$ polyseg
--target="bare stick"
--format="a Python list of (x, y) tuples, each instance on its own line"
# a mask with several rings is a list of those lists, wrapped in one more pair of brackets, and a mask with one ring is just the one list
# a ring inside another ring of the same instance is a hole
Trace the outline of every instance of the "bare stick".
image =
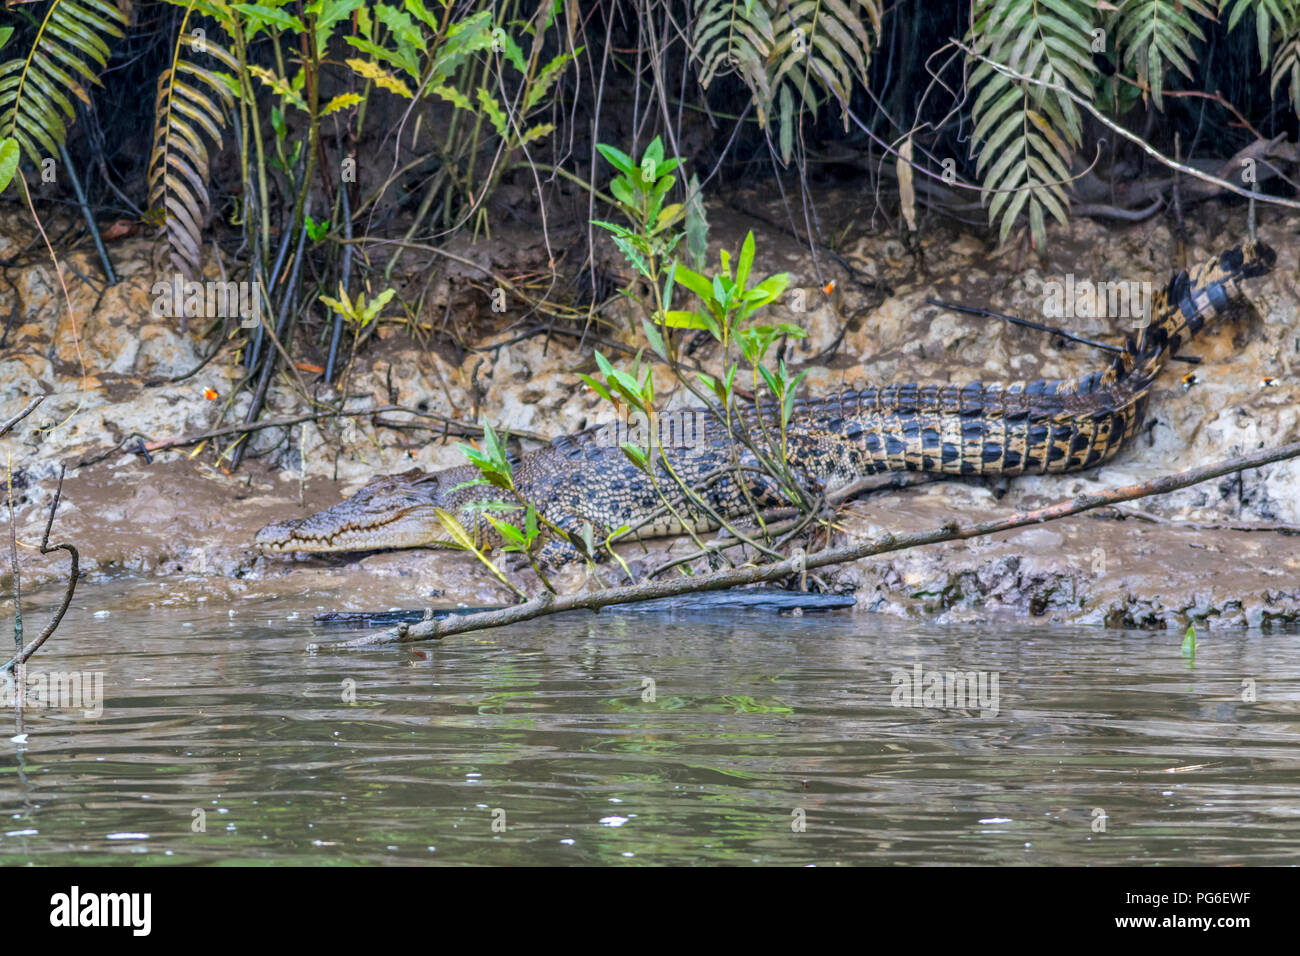
[[(21, 611), (21, 585), (16, 536), (16, 521), (13, 504), (12, 487), (12, 477), (10, 473), (6, 482), (7, 493), (6, 497), (11, 531), (11, 564), (14, 594), (14, 630), (15, 654), (21, 655), (23, 648), (23, 629)], [(0, 437), (4, 436), (18, 423), (26, 417), (43, 401), (45, 396), (41, 395), (34, 397), (24, 409), (0, 426)]]
[(21, 657), (23, 650), (23, 631), (21, 607), (21, 592), (20, 569), (16, 536), (16, 519), (13, 504), (12, 477), (10, 472), (6, 482), (7, 493), (6, 497), (11, 535), (11, 563), (14, 597), (14, 634), (15, 654)]
[(776, 581), (820, 567), (949, 540), (963, 540), (1063, 518), (1103, 506), (1169, 492), (1229, 474), (1300, 456), (1300, 440), (1280, 447), (1119, 488), (1079, 496), (1052, 505), (998, 519), (963, 525), (954, 521), (938, 529), (896, 535), (887, 533), (868, 540), (798, 556), (776, 563), (725, 570), (687, 578), (618, 587), (596, 592), (557, 597), (547, 592), (521, 605), (440, 621), (432, 620), (398, 627), (337, 644), (309, 645), (308, 650), (360, 647), (441, 639), (452, 634), (507, 625), (569, 610), (599, 608), (685, 594)]
[(998, 318), (1018, 325), (1061, 336), (1062, 338), (1115, 354), (1123, 353), (1123, 348), (1073, 334), (1061, 329), (1033, 321), (983, 308), (944, 301), (933, 297), (927, 297), (924, 301), (928, 304), (951, 310), (982, 317)]
[(19, 422), (29, 415), (44, 399), (45, 395), (39, 395), (34, 397), (27, 407), (6, 422), (0, 425), (0, 437), (2, 437), (9, 431)]
[[(998, 312), (983, 308), (944, 301), (928, 296), (924, 301), (928, 304), (964, 313), (982, 317), (996, 318), (1025, 327), (1057, 335), (1067, 340), (1090, 346), (1114, 354), (1123, 353), (1124, 348), (1073, 334), (1062, 329), (1015, 316)], [(1174, 360), (1198, 364), (1200, 359), (1183, 356), (1173, 356)]]
[(49, 547), (49, 537), (60, 500), (65, 469), (61, 468), (59, 480), (40, 548), (41, 554), (48, 554), (57, 550), (66, 550), (70, 556), (69, 578), (63, 601), (43, 633), (31, 644), (24, 648), (19, 648), (16, 656), (0, 668), (0, 673), (9, 672), (16, 666), (26, 662), (56, 630), (71, 603), (79, 575), (79, 553), (73, 545), (64, 543)]
[[(150, 452), (188, 446), (211, 439), (233, 434), (241, 434), (270, 428), (291, 426), (305, 422), (336, 417), (340, 418), (379, 414), (389, 412), (407, 413), (439, 422), (450, 428), (455, 428), (467, 436), (474, 437), (483, 435), (482, 426), (400, 405), (385, 405), (345, 411), (331, 410), (284, 418), (234, 425), (184, 437), (148, 442), (143, 445), (143, 451)], [(523, 430), (511, 430), (510, 435), (549, 444), (550, 438)], [(74, 468), (98, 462), (104, 456), (81, 461)], [(107, 453), (119, 450), (125, 444), (125, 440)], [(382, 427), (393, 427), (402, 423), (388, 422)], [(138, 449), (126, 449), (133, 452)]]

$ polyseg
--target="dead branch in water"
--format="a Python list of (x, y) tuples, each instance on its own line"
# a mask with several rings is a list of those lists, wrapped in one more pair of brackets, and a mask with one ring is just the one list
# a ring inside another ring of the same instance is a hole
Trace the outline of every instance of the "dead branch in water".
[[(63, 602), (40, 637), (24, 648), (22, 631), (20, 569), (17, 555), (16, 520), (13, 506), (12, 483), (8, 484), (7, 500), (11, 533), (11, 550), (15, 621), (15, 656), (0, 669), (0, 673), (7, 673), (30, 658), (55, 631), (71, 603), (79, 574), (79, 555), (75, 547), (65, 543), (49, 547), (49, 538), (61, 495), (64, 473), (62, 467), (40, 548), (41, 555), (57, 550), (66, 550), (71, 556), (70, 575)], [(0, 426), (0, 438), (32, 412), (45, 399), (43, 395), (34, 398), (22, 411)], [(21, 709), (21, 693), (15, 701)]]
[(23, 649), (23, 630), (21, 608), (21, 581), (16, 532), (16, 520), (13, 502), (12, 475), (6, 474), (6, 500), (8, 511), (10, 530), (11, 570), (14, 594), (14, 639), (16, 656), (21, 656)]
[[(14, 592), (14, 628), (15, 654), (21, 656), (23, 649), (23, 630), (21, 612), (21, 582), (16, 535), (16, 521), (13, 503), (12, 484), (12, 475), (7, 475), (6, 488), (7, 492), (6, 496), (11, 532), (11, 570)], [(0, 437), (2, 437), (27, 416), (43, 401), (45, 396), (41, 395), (33, 398), (25, 408), (0, 426)]]
[(521, 605), (444, 620), (426, 620), (414, 625), (403, 625), (349, 641), (324, 645), (309, 645), (308, 650), (349, 648), (435, 640), (454, 634), (508, 625), (570, 610), (600, 608), (686, 594), (777, 581), (821, 567), (950, 540), (964, 540), (1067, 517), (1100, 507), (1165, 493), (1233, 473), (1300, 456), (1300, 441), (1132, 485), (1089, 494), (999, 519), (963, 525), (955, 521), (935, 530), (896, 535), (888, 533), (866, 541), (794, 556), (777, 563), (731, 569), (664, 582), (650, 582), (561, 597), (546, 593)]
[[(43, 555), (59, 550), (66, 550), (70, 556), (69, 578), (63, 601), (40, 636), (25, 648), (20, 645), (14, 657), (0, 668), (0, 673), (12, 672), (13, 668), (26, 662), (56, 630), (69, 607), (74, 594), (79, 574), (79, 552), (72, 544), (64, 543), (49, 546), (49, 537), (60, 500), (64, 475), (62, 467), (39, 551)], [(18, 615), (18, 597), (15, 589), (15, 608), (16, 620)], [(14, 576), (17, 590), (17, 563), (15, 557)]]

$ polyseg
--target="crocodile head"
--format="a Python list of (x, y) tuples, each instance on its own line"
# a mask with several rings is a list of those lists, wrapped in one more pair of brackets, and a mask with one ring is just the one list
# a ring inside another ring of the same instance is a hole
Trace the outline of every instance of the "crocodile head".
[(258, 532), (254, 541), (258, 547), (267, 552), (335, 552), (446, 546), (452, 541), (436, 512), (437, 508), (455, 509), (465, 496), (456, 487), (478, 476), (473, 468), (455, 468), (443, 472), (428, 473), (418, 469), (376, 479), (349, 498), (325, 510), (306, 517), (268, 525)]

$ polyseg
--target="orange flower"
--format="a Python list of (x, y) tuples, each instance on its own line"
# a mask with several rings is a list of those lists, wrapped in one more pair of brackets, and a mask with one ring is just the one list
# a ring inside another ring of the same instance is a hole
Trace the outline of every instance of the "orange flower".
[(205, 398), (210, 401), (216, 400), (219, 396), (218, 392), (214, 389), (210, 388), (206, 388), (203, 393)]

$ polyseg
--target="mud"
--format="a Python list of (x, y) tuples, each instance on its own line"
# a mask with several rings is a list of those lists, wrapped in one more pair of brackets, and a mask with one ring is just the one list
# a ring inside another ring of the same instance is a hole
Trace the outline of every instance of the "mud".
[[(89, 254), (73, 253), (66, 274), (78, 318), (84, 378), (52, 268), (9, 269), (0, 284), (0, 316), (10, 317), (0, 357), (0, 421), (11, 416), (35, 393), (48, 394), (42, 407), (0, 444), (13, 473), (25, 588), (56, 587), (67, 561), (36, 552), (59, 465), (69, 468), (53, 540), (77, 544), (87, 578), (130, 577), (129, 603), (215, 606), (294, 594), (320, 609), (359, 610), (438, 603), (501, 603), (511, 595), (469, 556), (429, 551), (314, 558), (261, 556), (249, 546), (259, 526), (329, 505), (379, 473), (460, 464), (456, 441), (415, 417), (396, 413), (266, 430), (252, 435), (244, 465), (231, 476), (217, 460), (232, 438), (155, 453), (150, 464), (136, 444), (204, 432), (243, 419), (248, 393), (230, 394), (241, 373), (233, 354), (223, 354), (183, 383), (161, 381), (192, 369), (210, 346), (196, 330), (151, 316), (152, 244), (134, 238), (111, 247), (123, 282), (105, 291), (78, 277), (98, 275)], [(1292, 461), (1125, 506), (969, 543), (938, 544), (828, 570), (824, 584), (856, 594), (858, 612), (982, 622), (1006, 615), (1044, 622), (1157, 627), (1267, 625), (1300, 619), (1300, 463)], [(1045, 284), (1069, 273), (1086, 279), (1165, 282), (1173, 265), (1169, 232), (1159, 221), (1120, 229), (1084, 222), (1056, 235), (1047, 262), (979, 236), (934, 228), (911, 253), (894, 235), (855, 229), (839, 251), (865, 281), (856, 284), (835, 262), (733, 207), (783, 221), (779, 208), (756, 194), (711, 208), (713, 254), (755, 229), (762, 272), (790, 271), (795, 281), (773, 320), (797, 322), (810, 332), (786, 357), (796, 367), (815, 359), (807, 380), (814, 392), (852, 382), (1006, 380), (1075, 375), (1106, 361), (1097, 351), (993, 320), (955, 314), (924, 304), (928, 295), (1041, 319)], [(847, 507), (842, 525), (850, 533), (939, 527), (954, 516), (988, 518), (1300, 438), (1300, 328), (1292, 222), (1265, 214), (1259, 235), (1280, 251), (1276, 271), (1247, 287), (1253, 310), (1192, 344), (1197, 382), (1185, 390), (1179, 379), (1191, 366), (1173, 366), (1152, 396), (1146, 431), (1112, 463), (1089, 474), (1021, 479), (1004, 486), (946, 482), (876, 493)], [(428, 291), (420, 334), (387, 323), (360, 353), (346, 387), (353, 406), (401, 404), (464, 422), (482, 414), (517, 431), (551, 437), (596, 422), (597, 402), (572, 373), (590, 362), (574, 338), (536, 335), (498, 350), (457, 349), (433, 334), (449, 310), (479, 309), (472, 326), (480, 348), (520, 333), (481, 305), (472, 268), (431, 261), (405, 277), (403, 295)], [(491, 242), (452, 244), (455, 253), (504, 272), (547, 255), (535, 232), (501, 229)], [(1238, 241), (1244, 213), (1233, 206), (1200, 206), (1187, 254), (1191, 261)], [(20, 216), (0, 214), (0, 255), (10, 255), (29, 238)], [(624, 558), (644, 569), (689, 544), (658, 541), (648, 551), (628, 545)], [(271, 393), (267, 416), (294, 415), (302, 405), (283, 378)], [(1062, 320), (1071, 330), (1115, 342), (1124, 325)], [(824, 201), (846, 223), (863, 216), (860, 194)], [(631, 341), (617, 307), (600, 335)], [(298, 373), (323, 401), (335, 393)], [(838, 283), (834, 304), (820, 289), (832, 277)], [(582, 587), (583, 572), (571, 572), (562, 584)], [(706, 367), (716, 357), (703, 348), (694, 356)], [(528, 590), (537, 583), (523, 572), (514, 577)], [(602, 267), (621, 270), (611, 250)], [(800, 290), (808, 309), (793, 311)]]

